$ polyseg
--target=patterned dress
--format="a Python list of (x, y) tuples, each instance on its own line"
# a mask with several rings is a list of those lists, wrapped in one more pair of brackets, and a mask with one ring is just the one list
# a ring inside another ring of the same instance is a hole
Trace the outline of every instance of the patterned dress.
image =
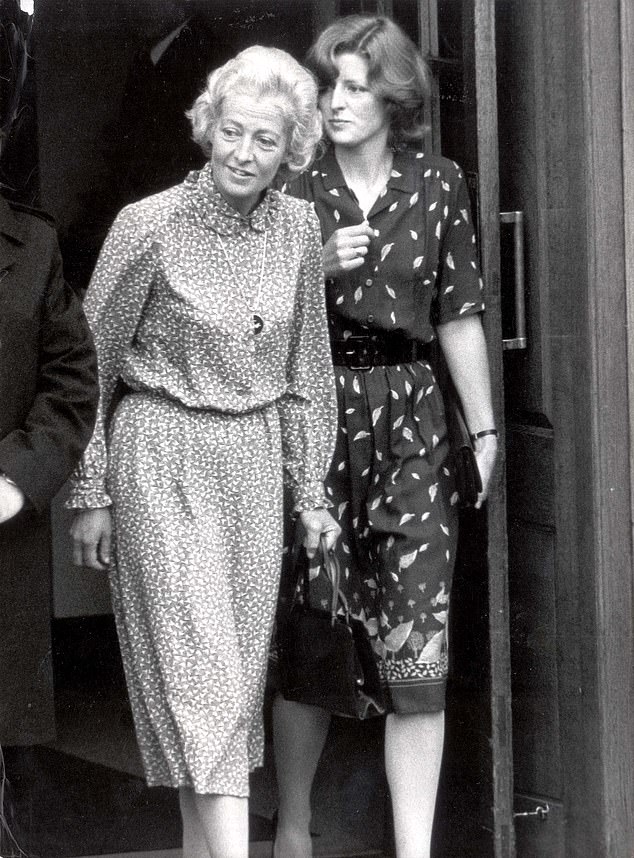
[[(101, 409), (95, 433), (75, 477), (69, 505), (85, 509), (113, 504), (115, 547), (110, 575), (113, 603), (137, 735), (149, 785), (188, 786), (199, 792), (248, 796), (248, 771), (263, 763), (262, 701), (267, 655), (278, 588), (281, 550), (283, 470), (297, 511), (325, 505), (323, 480), (333, 453), (336, 431), (336, 405), (324, 304), (319, 228), (312, 206), (270, 189), (250, 217), (242, 217), (218, 194), (208, 165), (180, 185), (123, 209), (108, 234), (84, 304), (95, 335), (100, 371)], [(254, 334), (253, 312), (264, 320), (261, 332)], [(262, 292), (256, 307), (248, 299)]]
[[(343, 532), (337, 548), (352, 612), (366, 623), (389, 694), (391, 710), (402, 713), (443, 710), (447, 670), (447, 616), (457, 537), (457, 497), (447, 457), (448, 448), (443, 399), (428, 361), (419, 361), (364, 370), (335, 367), (340, 423), (335, 454), (326, 487)], [(341, 341), (353, 335), (393, 335), (427, 344), (435, 338), (435, 325), (482, 312), (484, 305), (468, 196), (463, 172), (453, 161), (420, 152), (396, 152), (390, 179), (371, 210), (367, 221), (379, 234), (372, 241), (363, 266), (326, 283), (330, 336)], [(324, 244), (336, 229), (361, 223), (365, 217), (347, 186), (331, 149), (286, 190), (315, 204)], [(322, 575), (315, 576), (312, 599), (328, 603)]]

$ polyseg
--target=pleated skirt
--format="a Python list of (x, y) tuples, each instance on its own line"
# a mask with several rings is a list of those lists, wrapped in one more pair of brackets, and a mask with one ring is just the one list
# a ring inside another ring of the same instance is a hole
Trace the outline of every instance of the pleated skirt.
[[(450, 458), (442, 393), (428, 362), (376, 367), (366, 372), (335, 366), (340, 423), (336, 450), (325, 485), (342, 532), (336, 548), (343, 575), (343, 587), (353, 615), (365, 622), (385, 686), (390, 710), (403, 715), (444, 710), (448, 665), (448, 621), (450, 594), (458, 536), (458, 500)], [(311, 601), (328, 606), (331, 590), (322, 571), (311, 580)]]
[(282, 530), (282, 470), (280, 430), (276, 406), (238, 416), (191, 409), (152, 394), (130, 394), (119, 405), (112, 425), (108, 483), (114, 506), (115, 542), (110, 578), (115, 617), (136, 732), (148, 784), (193, 788), (197, 793), (248, 796), (248, 772), (263, 763), (264, 743), (262, 708), (267, 658), (278, 588)]

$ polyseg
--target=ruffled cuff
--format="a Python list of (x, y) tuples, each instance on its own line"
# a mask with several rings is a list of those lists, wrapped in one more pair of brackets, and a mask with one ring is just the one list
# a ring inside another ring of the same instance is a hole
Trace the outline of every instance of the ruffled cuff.
[(64, 504), (65, 507), (71, 509), (94, 509), (108, 507), (112, 505), (112, 500), (101, 482), (91, 483), (71, 484), (70, 494)]
[(326, 509), (332, 508), (333, 504), (326, 496), (324, 489), (323, 482), (318, 481), (301, 489), (297, 487), (293, 487), (293, 495), (294, 501), (293, 514), (297, 515), (299, 513), (321, 508)]

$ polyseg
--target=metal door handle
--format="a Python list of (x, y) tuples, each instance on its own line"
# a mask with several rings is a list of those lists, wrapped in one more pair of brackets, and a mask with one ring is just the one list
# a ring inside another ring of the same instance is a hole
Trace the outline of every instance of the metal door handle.
[(522, 211), (500, 212), (500, 223), (513, 224), (514, 246), (514, 297), (515, 337), (503, 339), (503, 349), (508, 350), (527, 349), (526, 322), (525, 295), (524, 260), (524, 219)]
[(513, 813), (513, 818), (525, 818), (536, 817), (544, 821), (550, 812), (550, 806), (546, 803), (543, 805), (538, 805), (533, 811), (519, 812)]

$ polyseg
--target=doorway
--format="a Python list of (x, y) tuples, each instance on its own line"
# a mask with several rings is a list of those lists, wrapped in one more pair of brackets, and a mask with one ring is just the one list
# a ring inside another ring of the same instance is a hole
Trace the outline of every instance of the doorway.
[[(136, 113), (134, 64), (142, 47), (178, 23), (167, 18), (168, 5), (158, 0), (70, 0), (56, 3), (40, 2), (37, 45), (42, 202), (56, 217), (61, 230), (67, 275), (78, 292), (84, 291), (97, 251), (116, 211), (123, 203), (172, 183), (174, 170), (185, 171), (196, 163), (186, 145), (177, 153), (164, 143), (154, 155), (146, 145), (150, 133)], [(254, 41), (275, 45), (302, 57), (315, 29), (338, 13), (383, 11), (394, 16), (430, 56), (436, 85), (428, 145), (460, 162), (470, 176), (489, 306), (487, 325), (500, 427), (502, 423), (501, 367), (497, 345), (500, 340), (494, 26), (491, 2), (466, 3), (459, 0), (395, 0), (391, 3), (304, 1), (292, 4), (246, 0), (240, 3), (208, 2), (200, 37), (215, 40), (217, 60)], [(435, 840), (438, 858), (495, 858), (512, 855), (508, 653), (503, 468), (501, 464), (496, 493), (486, 513), (465, 514), (460, 556), (455, 581), (452, 625), (453, 657), (445, 760)], [(316, 854), (389, 855), (390, 843), (386, 788), (382, 770), (380, 725), (336, 723), (316, 789)], [(121, 731), (130, 736), (110, 617), (99, 614), (56, 620), (59, 682), (69, 701), (82, 686), (87, 689), (86, 712), (99, 719), (109, 710)], [(269, 835), (274, 793), (269, 767), (263, 774), (253, 811), (263, 842)], [(66, 651), (83, 652), (81, 669), (70, 668)], [(159, 812), (164, 830), (171, 826), (172, 810), (166, 803)], [(155, 106), (151, 119), (168, 116)], [(297, 27), (297, 20), (311, 21), (311, 26)], [(79, 705), (68, 707), (82, 717)], [(105, 688), (110, 690), (109, 702), (102, 696)], [(77, 635), (86, 642), (77, 650)], [(137, 778), (136, 770), (123, 773)]]

